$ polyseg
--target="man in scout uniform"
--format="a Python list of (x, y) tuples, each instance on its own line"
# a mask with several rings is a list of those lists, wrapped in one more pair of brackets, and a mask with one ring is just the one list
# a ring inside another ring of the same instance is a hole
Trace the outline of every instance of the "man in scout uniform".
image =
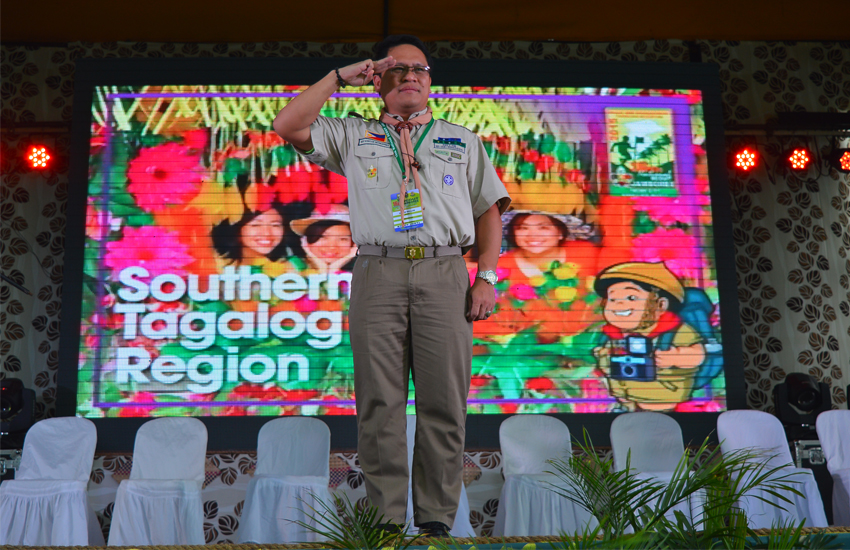
[[(291, 143), (310, 161), (347, 177), (352, 237), (359, 250), (353, 273), (349, 318), (354, 364), (360, 462), (365, 476), (368, 497), (388, 522), (399, 524), (405, 520), (408, 480), (405, 410), (408, 396), (408, 375), (413, 374), (416, 391), (417, 424), (412, 477), (415, 524), (428, 535), (444, 535), (454, 522), (461, 488), (467, 398), (471, 375), (472, 321), (487, 319), (495, 304), (494, 288), (502, 231), (500, 215), (511, 202), (478, 137), (468, 129), (433, 118), (428, 104), (431, 82), (429, 51), (416, 36), (391, 36), (375, 46), (377, 61), (367, 60), (334, 70), (289, 103), (274, 119), (275, 132)], [(319, 117), (323, 104), (341, 88), (372, 83), (384, 102), (380, 120)], [(461, 249), (477, 243), (479, 249), (478, 276), (471, 288)]]
[(607, 323), (603, 328), (603, 344), (593, 350), (600, 368), (608, 378), (610, 394), (629, 410), (636, 409), (658, 411), (672, 410), (680, 402), (686, 401), (692, 389), (694, 376), (706, 357), (705, 345), (697, 331), (682, 322), (676, 313), (685, 298), (685, 290), (679, 281), (663, 263), (630, 262), (613, 265), (599, 273), (594, 284), (595, 290), (603, 299), (603, 315)]

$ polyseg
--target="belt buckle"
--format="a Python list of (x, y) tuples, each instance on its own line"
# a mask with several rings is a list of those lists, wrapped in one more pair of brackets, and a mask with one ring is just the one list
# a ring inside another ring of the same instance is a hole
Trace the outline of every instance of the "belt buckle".
[(406, 246), (404, 249), (404, 254), (405, 258), (411, 260), (420, 259), (424, 259), (424, 247), (418, 246), (420, 247), (412, 246)]

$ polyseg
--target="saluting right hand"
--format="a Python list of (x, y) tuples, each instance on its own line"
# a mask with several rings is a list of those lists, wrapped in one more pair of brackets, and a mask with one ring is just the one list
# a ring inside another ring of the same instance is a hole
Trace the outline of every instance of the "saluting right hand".
[(354, 86), (363, 86), (371, 83), (375, 74), (380, 74), (390, 67), (394, 66), (395, 61), (391, 55), (386, 58), (376, 61), (370, 59), (353, 64), (345, 67), (339, 68), (340, 77), (349, 85)]

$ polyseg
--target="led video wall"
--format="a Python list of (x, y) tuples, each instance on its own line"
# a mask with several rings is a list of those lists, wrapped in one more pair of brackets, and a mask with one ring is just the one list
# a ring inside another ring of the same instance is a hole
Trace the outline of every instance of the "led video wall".
[[(353, 374), (347, 312), (356, 246), (352, 243), (346, 179), (307, 162), (271, 130), (275, 115), (304, 85), (95, 86), (91, 115), (76, 413), (85, 417), (354, 415)], [(430, 104), (435, 116), (475, 131), (513, 200), (505, 215), (496, 308), (489, 320), (474, 322), (472, 381), (468, 402), (470, 414), (616, 412), (630, 410), (713, 412), (726, 410), (726, 389), (702, 93), (684, 89), (475, 87), (432, 87)], [(378, 117), (382, 102), (369, 88), (334, 94), (322, 115)], [(471, 281), (476, 273), (475, 249), (465, 255)], [(415, 388), (411, 381), (409, 408), (412, 413)]]

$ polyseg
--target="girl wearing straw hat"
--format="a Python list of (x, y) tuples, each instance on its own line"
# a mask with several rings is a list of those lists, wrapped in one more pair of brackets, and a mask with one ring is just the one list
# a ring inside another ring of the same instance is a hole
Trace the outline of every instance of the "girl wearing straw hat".
[(294, 220), (289, 224), (293, 232), (301, 237), (301, 245), (304, 251), (304, 255), (310, 267), (321, 273), (333, 273), (339, 271), (350, 271), (357, 252), (357, 247), (353, 242), (351, 235), (349, 210), (346, 206), (333, 204), (329, 206), (328, 212), (324, 213), (315, 212), (308, 218)]

